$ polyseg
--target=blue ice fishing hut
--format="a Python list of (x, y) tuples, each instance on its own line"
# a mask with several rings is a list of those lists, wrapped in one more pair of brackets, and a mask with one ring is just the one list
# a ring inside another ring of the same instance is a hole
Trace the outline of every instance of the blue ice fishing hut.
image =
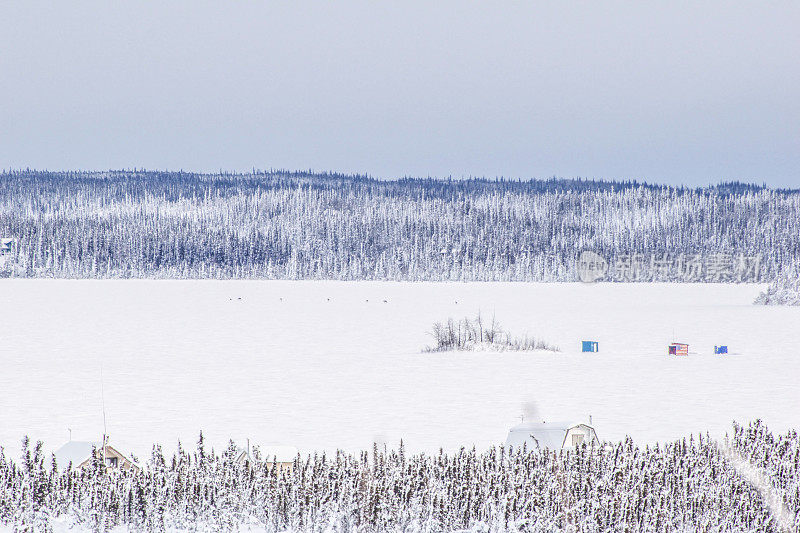
[(715, 346), (714, 349), (714, 353), (717, 354), (728, 354), (728, 346), (726, 345)]
[(599, 343), (596, 341), (582, 341), (582, 352), (599, 352)]

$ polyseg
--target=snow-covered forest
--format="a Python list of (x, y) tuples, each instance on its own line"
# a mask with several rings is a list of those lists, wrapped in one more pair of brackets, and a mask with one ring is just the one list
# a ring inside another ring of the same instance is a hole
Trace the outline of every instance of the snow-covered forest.
[(621, 281), (750, 281), (772, 279), (787, 268), (796, 269), (800, 255), (800, 193), (733, 183), (702, 189), (572, 180), (522, 181), (409, 179), (381, 181), (359, 176), (278, 172), (205, 175), (176, 172), (66, 172), (11, 171), (0, 175), (0, 237), (16, 240), (2, 258), (0, 269), (5, 276), (92, 278), (99, 277), (325, 279), (570, 281), (578, 279), (577, 264), (582, 250), (592, 250), (609, 263), (606, 279)]
[(800, 306), (800, 276), (796, 275), (785, 274), (780, 276), (771, 283), (756, 299), (754, 303), (762, 305), (783, 305)]
[(402, 448), (387, 451), (376, 447), (371, 453), (297, 456), (292, 470), (277, 471), (255, 452), (251, 461), (237, 462), (233, 444), (219, 455), (205, 447), (201, 436), (194, 451), (180, 448), (169, 457), (156, 445), (141, 472), (104, 472), (99, 460), (84, 471), (59, 471), (42, 450), (42, 444), (26, 445), (19, 463), (0, 454), (0, 525), (44, 530), (55, 522), (90, 530), (105, 530), (120, 525), (132, 530), (186, 529), (228, 530), (250, 526), (269, 531), (449, 531), (467, 529), (478, 531), (549, 531), (571, 529), (578, 531), (796, 531), (800, 526), (800, 436), (794, 431), (776, 437), (758, 420), (745, 428), (734, 424), (732, 435), (719, 442), (701, 434), (664, 445), (637, 447), (630, 439), (613, 445), (545, 453), (494, 448), (482, 453), (464, 449), (453, 454), (407, 455)]

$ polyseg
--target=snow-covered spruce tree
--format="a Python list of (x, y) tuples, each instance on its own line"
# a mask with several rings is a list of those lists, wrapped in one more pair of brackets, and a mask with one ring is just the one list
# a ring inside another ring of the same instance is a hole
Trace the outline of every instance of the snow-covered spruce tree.
[(39, 452), (26, 447), (19, 465), (0, 454), (0, 527), (44, 530), (56, 520), (88, 530), (107, 530), (120, 524), (134, 531), (174, 529), (228, 530), (251, 526), (268, 531), (355, 531), (372, 532), (484, 530), (501, 531), (686, 531), (709, 530), (740, 531), (796, 531), (800, 526), (800, 438), (795, 431), (775, 436), (758, 421), (746, 427), (734, 425), (733, 436), (720, 443), (703, 435), (661, 445), (638, 447), (629, 439), (606, 447), (540, 452), (494, 448), (482, 453), (464, 448), (454, 453), (410, 454), (403, 448), (387, 451), (376, 446), (371, 453), (297, 456), (290, 471), (274, 468), (254, 451), (251, 460), (240, 462), (235, 448), (230, 446), (220, 455), (205, 449), (201, 439), (194, 454), (180, 448), (168, 458), (157, 445), (143, 471), (105, 472), (103, 468), (56, 470), (47, 467)]

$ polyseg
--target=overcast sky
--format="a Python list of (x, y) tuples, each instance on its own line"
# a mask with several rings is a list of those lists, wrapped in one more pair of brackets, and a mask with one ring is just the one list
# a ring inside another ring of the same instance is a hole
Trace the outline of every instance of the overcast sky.
[(545, 178), (549, 176), (626, 179), (694, 185), (735, 179), (800, 188), (800, 2), (497, 2), (435, 1), (359, 2), (155, 1), (112, 0), (53, 2), (4, 0), (0, 5), (0, 168), (78, 169), (139, 168), (201, 170), (268, 168), (331, 170), (364, 173), (383, 178), (408, 176)]

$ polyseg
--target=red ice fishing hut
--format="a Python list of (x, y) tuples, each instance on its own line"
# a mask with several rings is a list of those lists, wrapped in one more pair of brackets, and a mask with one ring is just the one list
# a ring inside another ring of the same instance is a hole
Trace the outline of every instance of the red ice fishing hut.
[(681, 343), (674, 342), (669, 345), (668, 350), (668, 355), (684, 356), (688, 356), (689, 344)]

